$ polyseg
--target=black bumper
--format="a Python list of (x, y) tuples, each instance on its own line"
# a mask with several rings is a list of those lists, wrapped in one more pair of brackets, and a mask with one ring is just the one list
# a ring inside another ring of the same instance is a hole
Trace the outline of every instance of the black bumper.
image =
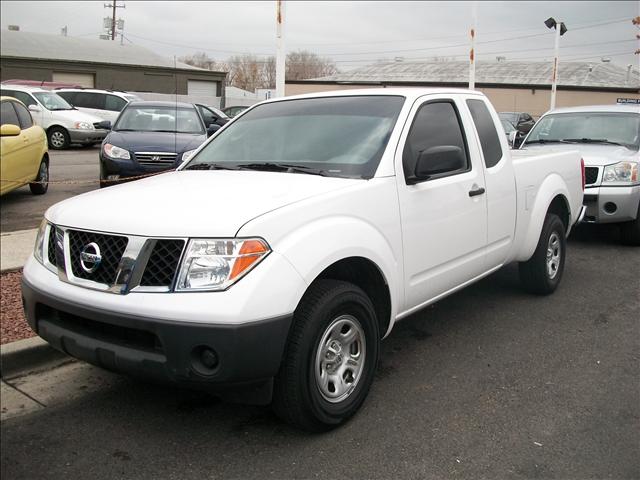
[[(279, 369), (291, 321), (289, 316), (240, 325), (216, 325), (152, 319), (138, 316), (124, 316), (101, 310), (77, 305), (51, 295), (35, 288), (23, 279), (22, 290), (25, 315), (31, 328), (54, 347), (71, 356), (112, 371), (133, 375), (156, 381), (174, 383), (214, 391), (237, 390), (243, 387), (256, 390), (268, 386), (266, 394), (270, 395), (271, 381)], [(212, 367), (210, 352), (204, 364), (201, 357), (204, 349), (214, 350), (217, 363)]]

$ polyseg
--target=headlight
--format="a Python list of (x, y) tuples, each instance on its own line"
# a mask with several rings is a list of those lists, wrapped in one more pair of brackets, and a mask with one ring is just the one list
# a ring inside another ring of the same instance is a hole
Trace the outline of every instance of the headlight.
[(34, 249), (34, 255), (37, 260), (42, 264), (44, 264), (43, 258), (44, 246), (44, 241), (46, 229), (48, 224), (44, 217), (38, 229)]
[(131, 158), (129, 151), (126, 150), (117, 146), (111, 145), (113, 144), (106, 143), (103, 147), (104, 154), (111, 158), (120, 159), (124, 159), (128, 160)]
[(257, 238), (248, 239), (192, 239), (189, 244), (180, 269), (176, 291), (206, 290), (213, 291), (225, 290), (245, 275), (270, 253), (270, 248), (264, 240)]
[(603, 175), (603, 183), (617, 182), (626, 183), (638, 182), (638, 163), (636, 162), (623, 161), (616, 164), (610, 165), (605, 167)]
[(197, 148), (192, 150), (187, 151), (182, 154), (182, 162), (185, 162), (189, 160), (193, 155), (196, 152)]
[(85, 122), (76, 122), (75, 121), (74, 126), (76, 129), (94, 129), (93, 125), (91, 123)]

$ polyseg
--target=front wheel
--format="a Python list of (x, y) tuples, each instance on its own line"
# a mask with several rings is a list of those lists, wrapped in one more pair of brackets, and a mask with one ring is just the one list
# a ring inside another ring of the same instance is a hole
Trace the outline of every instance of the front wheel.
[(49, 146), (53, 149), (59, 150), (68, 148), (70, 144), (70, 138), (68, 132), (64, 128), (56, 126), (49, 129), (47, 133)]
[(547, 214), (536, 249), (532, 257), (527, 261), (519, 264), (520, 279), (525, 289), (532, 293), (543, 295), (553, 293), (559, 284), (563, 273), (566, 253), (566, 237), (564, 224), (556, 214)]
[(348, 420), (359, 409), (367, 395), (374, 376), (378, 358), (380, 340), (378, 323), (373, 305), (367, 295), (355, 285), (338, 280), (320, 280), (311, 286), (296, 310), (280, 370), (275, 380), (274, 389), (273, 408), (277, 415), (290, 424), (308, 431), (322, 431), (334, 428)]
[(38, 174), (34, 182), (29, 184), (30, 189), (32, 194), (37, 195), (45, 194), (47, 192), (49, 183), (49, 171), (48, 164), (44, 158), (41, 162), (38, 172)]

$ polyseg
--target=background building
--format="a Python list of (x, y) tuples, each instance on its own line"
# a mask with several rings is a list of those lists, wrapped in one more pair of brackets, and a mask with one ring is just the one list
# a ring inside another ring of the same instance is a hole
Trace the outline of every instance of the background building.
[[(388, 87), (395, 86), (447, 87), (468, 88), (469, 63), (464, 61), (411, 62), (406, 61), (379, 63), (322, 78), (286, 82), (286, 95), (354, 88)], [(476, 89), (486, 94), (498, 111), (523, 111), (538, 117), (549, 109), (552, 67), (551, 62), (479, 61), (476, 66)], [(626, 68), (607, 62), (564, 62), (560, 60), (557, 107), (596, 104), (615, 104), (618, 98), (629, 98), (640, 99), (640, 74), (630, 66)]]
[(64, 82), (88, 87), (146, 93), (141, 97), (151, 99), (165, 99), (167, 94), (178, 97), (179, 101), (186, 100), (186, 95), (191, 100), (218, 106), (224, 106), (226, 72), (220, 72), (205, 70), (162, 57), (142, 47), (115, 41), (41, 34), (28, 32), (1, 30), (0, 35), (0, 80), (19, 79)]

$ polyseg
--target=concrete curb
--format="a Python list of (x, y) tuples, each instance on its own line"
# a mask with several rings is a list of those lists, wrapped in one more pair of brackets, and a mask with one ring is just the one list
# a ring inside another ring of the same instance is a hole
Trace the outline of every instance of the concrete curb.
[(39, 337), (35, 337), (6, 344), (0, 346), (0, 377), (5, 378), (14, 377), (27, 372), (49, 368), (73, 360), (69, 356), (55, 349)]
[(0, 273), (18, 270), (22, 268), (32, 252), (37, 234), (38, 229), (23, 230), (10, 232), (2, 232), (0, 236)]

